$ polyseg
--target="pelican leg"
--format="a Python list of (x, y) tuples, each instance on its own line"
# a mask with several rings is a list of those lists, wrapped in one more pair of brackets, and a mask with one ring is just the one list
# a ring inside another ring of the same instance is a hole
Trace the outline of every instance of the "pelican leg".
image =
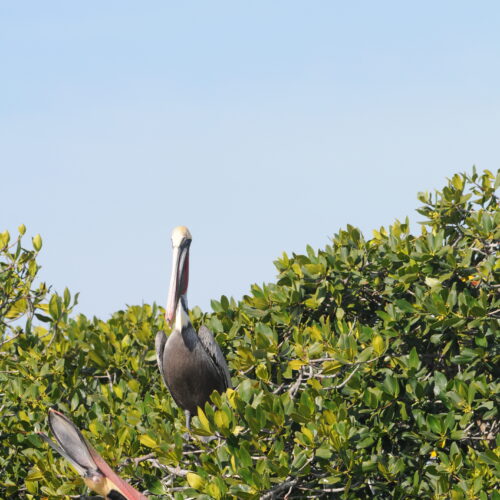
[(183, 433), (182, 436), (183, 440), (187, 442), (191, 441), (192, 438), (190, 430), (190, 425), (191, 415), (189, 411), (185, 409), (184, 414), (185, 412), (186, 424), (187, 432)]
[(207, 443), (217, 438), (214, 434), (214, 436), (196, 436), (196, 438), (193, 438), (192, 433), (191, 435), (190, 427), (191, 413), (187, 410), (185, 410), (186, 425), (188, 432), (187, 432), (183, 434), (183, 438), (187, 441), (193, 440), (193, 439), (197, 439), (201, 441), (202, 442)]

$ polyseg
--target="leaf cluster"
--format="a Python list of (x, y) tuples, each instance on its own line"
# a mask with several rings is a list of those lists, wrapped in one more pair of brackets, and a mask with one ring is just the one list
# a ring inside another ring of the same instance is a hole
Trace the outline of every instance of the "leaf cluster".
[[(497, 193), (500, 175), (474, 172), (455, 175), (441, 192), (419, 194), (423, 219), (418, 236), (411, 233), (408, 220), (375, 231), (368, 241), (354, 226), (339, 231), (325, 248), (317, 251), (308, 246), (305, 254), (284, 255), (275, 262), (278, 271), (277, 282), (253, 287), (240, 302), (224, 297), (212, 303), (213, 312), (205, 315), (196, 307), (190, 314), (196, 328), (205, 323), (214, 333), (227, 358), (235, 389), (216, 394), (192, 422), (193, 441), (184, 441), (184, 417), (162, 385), (155, 361), (154, 338), (157, 331), (165, 328), (162, 309), (155, 305), (131, 306), (105, 321), (70, 314), (76, 302), (67, 289), (61, 297), (43, 285), (33, 288), (37, 250), (24, 250), (20, 237), (9, 247), (9, 236), (1, 235), (0, 316), (3, 339), (0, 349), (1, 418), (0, 497), (55, 498), (86, 491), (68, 465), (49, 451), (33, 431), (46, 429), (46, 409), (53, 405), (70, 416), (104, 457), (138, 488), (163, 498), (381, 498), (486, 499), (498, 489), (500, 448), (498, 408), (499, 324), (500, 311), (499, 278), (500, 215)], [(9, 327), (12, 319), (27, 326)]]

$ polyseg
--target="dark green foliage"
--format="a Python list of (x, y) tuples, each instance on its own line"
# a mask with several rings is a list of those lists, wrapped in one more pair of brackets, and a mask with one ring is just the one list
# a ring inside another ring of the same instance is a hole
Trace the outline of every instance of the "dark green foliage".
[[(350, 226), (338, 233), (324, 250), (277, 259), (278, 282), (253, 289), (239, 304), (224, 297), (212, 302), (213, 314), (191, 311), (194, 325), (206, 324), (214, 332), (228, 359), (235, 389), (223, 395), (213, 393), (213, 403), (192, 420), (193, 433), (202, 436), (217, 435), (220, 439), (184, 443), (184, 418), (161, 383), (154, 356), (155, 331), (165, 327), (161, 310), (155, 306), (132, 307), (114, 314), (108, 322), (70, 315), (73, 304), (69, 293), (49, 296), (45, 285), (31, 291), (36, 252), (24, 250), (17, 241), (9, 250), (9, 238), (2, 236), (0, 315), (3, 343), (0, 348), (1, 419), (0, 424), (0, 498), (54, 498), (86, 491), (76, 474), (33, 433), (46, 428), (47, 407), (54, 406), (72, 417), (101, 454), (142, 491), (173, 498), (334, 498), (490, 498), (499, 483), (498, 388), (500, 294), (499, 266), (500, 215), (496, 193), (500, 180), (489, 173), (454, 176), (441, 193), (419, 195), (423, 219), (421, 235), (411, 235), (407, 221), (377, 231), (367, 242), (359, 230)], [(27, 319), (26, 328), (8, 326), (8, 320), (22, 316)]]

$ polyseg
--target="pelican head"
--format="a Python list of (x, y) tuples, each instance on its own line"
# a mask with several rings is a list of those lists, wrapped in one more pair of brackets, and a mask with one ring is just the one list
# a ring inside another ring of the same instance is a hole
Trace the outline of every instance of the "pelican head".
[(191, 233), (186, 226), (177, 226), (172, 232), (172, 240), (173, 256), (172, 271), (169, 290), (169, 294), (166, 312), (166, 319), (171, 326), (174, 321), (179, 303), (187, 314), (187, 299), (186, 297), (188, 285), (189, 271), (189, 249), (192, 239)]

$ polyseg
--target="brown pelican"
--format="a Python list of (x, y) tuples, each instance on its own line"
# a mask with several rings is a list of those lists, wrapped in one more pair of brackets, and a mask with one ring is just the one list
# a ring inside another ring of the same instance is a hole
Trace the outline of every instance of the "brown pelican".
[(57, 444), (43, 433), (38, 433), (52, 448), (69, 461), (79, 474), (83, 477), (86, 484), (90, 489), (110, 500), (147, 500), (146, 497), (118, 476), (95, 450), (90, 446), (76, 426), (65, 415), (53, 409), (49, 409), (49, 425), (55, 437)]
[(172, 231), (173, 262), (166, 316), (168, 323), (174, 327), (168, 339), (162, 331), (157, 333), (155, 342), (158, 366), (165, 383), (177, 405), (186, 412), (186, 427), (189, 429), (191, 415), (196, 414), (197, 407), (203, 408), (213, 390), (223, 392), (232, 385), (226, 361), (211, 331), (203, 325), (197, 334), (188, 316), (187, 294), (189, 270), (189, 250), (192, 239), (190, 232), (185, 226), (179, 226)]

